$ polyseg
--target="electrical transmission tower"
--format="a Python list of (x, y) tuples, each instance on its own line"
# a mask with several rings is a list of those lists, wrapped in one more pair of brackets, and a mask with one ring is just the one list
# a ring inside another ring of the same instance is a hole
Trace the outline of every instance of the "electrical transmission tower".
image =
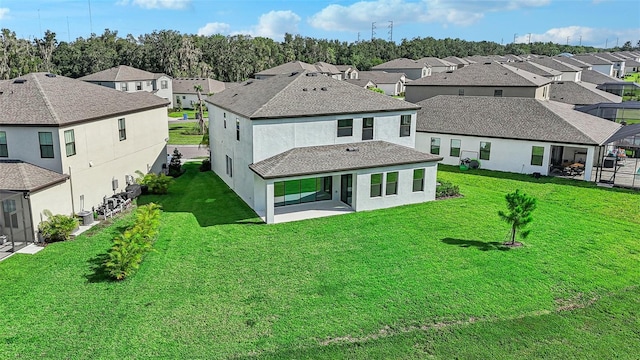
[(373, 22), (372, 21), (371, 32), (371, 40), (372, 42), (375, 38), (376, 32), (375, 33), (376, 28), (375, 24), (377, 23)]
[(392, 42), (393, 40), (393, 21), (389, 21), (388, 29), (389, 29), (388, 33), (389, 37), (389, 42)]

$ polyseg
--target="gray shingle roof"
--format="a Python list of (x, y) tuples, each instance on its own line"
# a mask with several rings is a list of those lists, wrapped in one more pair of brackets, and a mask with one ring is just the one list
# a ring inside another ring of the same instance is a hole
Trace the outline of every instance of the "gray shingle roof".
[(586, 85), (581, 82), (580, 83), (569, 81), (563, 82), (553, 82), (550, 86), (549, 95), (551, 100), (574, 105), (587, 105), (605, 102), (620, 102), (622, 101), (621, 97), (596, 89), (594, 84)]
[(39, 167), (35, 165), (17, 160), (0, 160), (0, 190), (19, 191), (34, 191), (65, 181), (69, 176)]
[(533, 62), (527, 61), (521, 61), (519, 62), (512, 62), (508, 63), (510, 66), (533, 73), (534, 74), (546, 77), (550, 77), (561, 76), (562, 72), (553, 69)]
[(306, 72), (290, 75), (279, 75), (263, 80), (251, 80), (243, 82), (239, 86), (225, 90), (206, 100), (207, 102), (250, 119), (261, 119), (302, 117), (326, 115), (413, 110), (419, 109), (417, 105), (374, 92), (352, 84), (329, 77)]
[(172, 90), (174, 94), (197, 94), (196, 90), (194, 90), (194, 86), (198, 83), (203, 87), (202, 94), (206, 95), (210, 93), (217, 93), (223, 91), (225, 88), (225, 83), (220, 81), (208, 78), (174, 78), (172, 81)]
[[(356, 143), (294, 148), (254, 164), (249, 165), (250, 169), (264, 179), (278, 178), (326, 173), (398, 165), (441, 161), (442, 157), (436, 156), (418, 151), (411, 148), (382, 141), (369, 141)], [(357, 149), (357, 151), (350, 151), (346, 149)]]
[(558, 71), (565, 72), (579, 72), (582, 68), (576, 66), (561, 62), (556, 59), (549, 57), (539, 57), (535, 58), (531, 58), (529, 62), (539, 64)]
[(594, 53), (592, 55), (605, 60), (612, 62), (616, 62), (625, 61), (609, 53)]
[(256, 75), (267, 76), (271, 76), (283, 74), (289, 74), (293, 72), (300, 72), (305, 71), (317, 72), (318, 68), (314, 65), (299, 61), (293, 61), (268, 69), (262, 71), (255, 74)]
[(456, 65), (454, 63), (434, 57), (423, 57), (423, 58), (416, 60), (416, 61), (420, 63), (424, 63), (429, 66), (434, 67), (448, 67)]
[[(156, 80), (156, 74), (150, 72), (124, 65), (121, 65), (116, 67), (111, 68), (78, 78), (79, 80), (97, 82), (115, 82), (138, 81)], [(162, 73), (157, 75), (163, 75)]]
[(314, 64), (320, 73), (329, 74), (333, 75), (342, 73), (335, 65), (324, 62), (318, 62)]
[[(44, 73), (32, 73), (16, 79), (0, 81), (0, 125), (39, 125), (56, 126), (116, 116), (166, 106), (168, 101), (147, 92), (126, 93), (103, 86), (61, 76), (54, 76)], [(24, 80), (23, 84), (18, 82)]]
[(619, 124), (574, 110), (572, 105), (564, 104), (553, 101), (545, 101), (529, 98), (504, 97), (500, 98), (489, 97), (447, 96), (440, 95), (419, 102), (423, 109), (418, 112), (417, 132), (426, 132), (488, 137), (590, 145), (601, 145), (622, 126)]
[(402, 76), (405, 74), (399, 73), (392, 73), (381, 71), (362, 71), (358, 73), (360, 79), (368, 79), (377, 84), (394, 84), (402, 80)]
[(591, 65), (580, 60), (570, 57), (558, 55), (553, 58), (562, 63), (574, 66), (583, 69), (591, 67)]
[(579, 54), (581, 55), (574, 55), (573, 58), (584, 62), (591, 65), (612, 65), (612, 62), (602, 58), (591, 55)]
[(359, 78), (361, 79), (350, 79), (344, 80), (347, 82), (351, 84), (357, 85), (364, 88), (365, 87), (369, 85), (369, 86), (373, 85), (371, 86), (377, 87), (377, 84), (369, 79), (365, 79)]
[(620, 80), (606, 75), (594, 70), (586, 70), (586, 69), (582, 71), (581, 81), (586, 82), (598, 85), (605, 83), (617, 82), (621, 82)]
[(521, 70), (505, 64), (500, 64), (494, 62), (486, 64), (482, 63), (469, 65), (452, 72), (438, 73), (407, 83), (407, 86), (430, 85), (463, 86), (524, 86), (528, 87), (533, 86), (538, 87), (550, 83), (550, 79)]
[(466, 60), (458, 57), (452, 56), (448, 56), (450, 57), (445, 57), (444, 60), (448, 61), (454, 64), (461, 65), (467, 65), (471, 64)]
[(399, 58), (380, 64), (371, 68), (374, 70), (397, 69), (421, 69), (428, 66), (425, 64), (415, 60), (404, 58)]

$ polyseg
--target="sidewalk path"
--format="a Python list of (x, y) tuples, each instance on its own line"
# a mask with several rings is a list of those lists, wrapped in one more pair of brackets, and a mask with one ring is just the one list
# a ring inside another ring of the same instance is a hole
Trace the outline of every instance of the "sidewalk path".
[(183, 156), (182, 158), (183, 162), (191, 159), (207, 157), (209, 156), (209, 150), (205, 147), (200, 147), (200, 149), (198, 145), (173, 145), (167, 144), (167, 154), (171, 155), (176, 147), (180, 151)]

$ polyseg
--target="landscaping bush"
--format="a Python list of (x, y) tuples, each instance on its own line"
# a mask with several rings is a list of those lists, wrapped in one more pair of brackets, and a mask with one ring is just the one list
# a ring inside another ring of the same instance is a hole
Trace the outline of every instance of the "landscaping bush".
[(45, 242), (50, 243), (60, 241), (65, 241), (69, 239), (72, 232), (79, 226), (79, 222), (75, 217), (59, 214), (54, 215), (48, 210), (44, 210), (43, 213), (48, 219), (39, 224), (38, 229)]
[(112, 248), (108, 251), (108, 259), (104, 265), (107, 272), (114, 280), (122, 280), (129, 276), (139, 268), (145, 254), (152, 250), (152, 246), (158, 234), (160, 211), (160, 206), (153, 203), (138, 207), (134, 224), (122, 234), (118, 235), (114, 240)]
[(200, 172), (211, 171), (211, 163), (210, 159), (204, 159), (202, 162), (202, 163), (199, 168)]
[(436, 186), (436, 198), (452, 197), (461, 195), (460, 194), (459, 189), (459, 186), (455, 185), (448, 181), (440, 181), (439, 179), (438, 183), (441, 184)]
[(175, 148), (172, 155), (170, 162), (168, 166), (168, 172), (169, 176), (176, 177), (180, 176), (182, 173), (182, 166), (181, 161), (182, 155), (179, 150)]
[(140, 171), (135, 172), (139, 175), (135, 182), (142, 186), (147, 188), (147, 192), (151, 194), (167, 194), (169, 185), (173, 182), (173, 178), (165, 175), (166, 174), (159, 174), (152, 173), (144, 174)]

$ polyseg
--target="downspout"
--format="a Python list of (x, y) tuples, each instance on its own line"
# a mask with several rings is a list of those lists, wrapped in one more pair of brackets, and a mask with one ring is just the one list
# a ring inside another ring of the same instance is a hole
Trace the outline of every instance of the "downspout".
[[(35, 226), (34, 225), (32, 208), (30, 196), (31, 194), (30, 192), (26, 192), (23, 197), (27, 200), (28, 207), (29, 213), (29, 218), (31, 223), (32, 231), (32, 236), (35, 236), (36, 232)], [(32, 242), (35, 242), (36, 238), (34, 237)]]

